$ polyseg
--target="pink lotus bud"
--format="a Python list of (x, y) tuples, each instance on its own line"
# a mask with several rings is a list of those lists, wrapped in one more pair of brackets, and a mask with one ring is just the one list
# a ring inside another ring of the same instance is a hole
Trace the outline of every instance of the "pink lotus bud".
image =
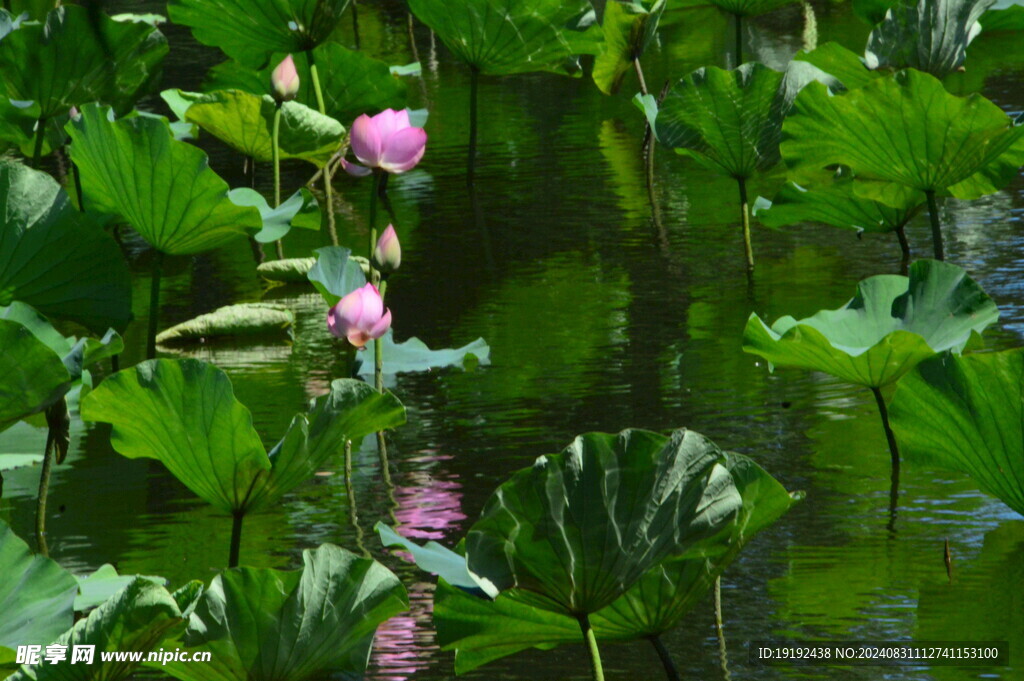
[[(408, 171), (417, 165), (424, 154), (428, 134), (422, 129), (411, 125), (407, 110), (395, 111), (391, 109), (386, 109), (372, 118), (364, 114), (357, 118), (351, 127), (350, 136), (351, 147), (357, 159), (368, 167), (396, 174)], [(365, 169), (355, 164), (348, 163), (342, 166), (351, 174), (358, 176), (368, 174)]]
[(299, 91), (300, 81), (292, 55), (288, 55), (273, 71), (271, 75), (271, 82), (275, 97), (280, 102), (293, 101)]
[(80, 112), (78, 108), (72, 105), (69, 110), (69, 115), (70, 119), (75, 121), (79, 120), (80, 116), (81, 116)]
[(400, 267), (401, 261), (401, 246), (396, 232), (392, 224), (388, 226), (378, 239), (373, 255), (374, 261), (379, 270), (386, 272), (391, 272), (395, 271)]
[(344, 338), (355, 347), (362, 348), (370, 341), (382, 337), (391, 326), (391, 312), (385, 309), (379, 291), (372, 284), (368, 283), (364, 286), (346, 295), (328, 312), (327, 323), (329, 331), (338, 338)]

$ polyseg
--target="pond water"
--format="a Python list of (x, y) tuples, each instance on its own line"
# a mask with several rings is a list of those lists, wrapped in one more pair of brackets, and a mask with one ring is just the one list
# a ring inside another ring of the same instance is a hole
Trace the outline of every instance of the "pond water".
[[(541, 454), (558, 452), (580, 432), (691, 427), (728, 449), (750, 455), (790, 490), (804, 490), (807, 498), (746, 548), (721, 582), (732, 679), (1024, 679), (1024, 520), (959, 475), (905, 466), (895, 526), (889, 528), (889, 456), (871, 394), (816, 373), (768, 368), (740, 349), (743, 325), (752, 310), (769, 320), (842, 305), (863, 277), (900, 269), (895, 239), (809, 226), (775, 232), (755, 226), (756, 284), (747, 288), (734, 186), (661, 149), (656, 156), (655, 198), (661, 220), (653, 220), (640, 153), (643, 120), (628, 100), (636, 82), (628, 79), (621, 95), (605, 98), (590, 81), (543, 74), (481, 81), (479, 159), (472, 193), (466, 189), (469, 73), (419, 26), (415, 37), (425, 67), (422, 80), (410, 80), (411, 105), (430, 110), (428, 151), (420, 167), (390, 183), (403, 242), (403, 265), (387, 289), (398, 339), (417, 336), (433, 347), (461, 346), (483, 336), (492, 348), (487, 366), (396, 376), (390, 384), (409, 410), (409, 423), (390, 438), (395, 497), (388, 498), (370, 437), (357, 457), (355, 493), (359, 527), (353, 526), (339, 460), (268, 513), (247, 518), (241, 553), (244, 565), (295, 568), (302, 550), (329, 541), (354, 550), (361, 543), (398, 573), (411, 592), (412, 610), (382, 626), (372, 658), (372, 679), (452, 679), (452, 654), (437, 650), (430, 618), (432, 577), (382, 550), (371, 527), (393, 515), (407, 537), (453, 544), (461, 538), (496, 485)], [(72, 451), (51, 486), (49, 532), (52, 557), (76, 572), (112, 562), (123, 572), (208, 581), (226, 562), (230, 522), (196, 498), (156, 462), (125, 459), (111, 450), (108, 425), (84, 425), (75, 418)], [(325, 328), (325, 305), (308, 286), (270, 288), (255, 275), (250, 247), (243, 239), (228, 249), (165, 261), (161, 320), (166, 326), (229, 303), (270, 299), (291, 306), (299, 316), (293, 345), (209, 346), (189, 353), (225, 368), (268, 445), (280, 438), (293, 414), (343, 371), (343, 352)], [(1024, 182), (1019, 177), (1009, 189), (973, 203), (946, 202), (947, 258), (967, 268), (1001, 307), (1002, 319), (985, 337), (994, 350), (1021, 345), (1024, 334)], [(746, 642), (766, 638), (854, 640), (1010, 640), (1011, 668), (768, 668), (746, 663)], [(814, 3), (817, 36), (808, 34), (799, 4), (747, 23), (746, 57), (779, 68), (810, 39), (862, 50), (868, 31), (844, 4)], [(716, 11), (698, 8), (666, 14), (658, 47), (644, 60), (651, 88), (702, 64), (731, 65), (732, 25)], [(722, 679), (710, 598), (665, 640), (685, 679)], [(521, 654), (476, 670), (465, 678), (587, 679), (588, 665), (583, 645)], [(362, 47), (393, 64), (412, 62), (403, 6), (393, 1), (359, 5)], [(222, 59), (179, 27), (168, 27), (171, 49), (164, 84), (197, 90), (206, 69)], [(363, 252), (370, 185), (340, 175), (335, 181), (340, 241)], [(38, 466), (8, 472), (0, 514), (22, 536), (31, 536)], [(128, 365), (143, 359), (150, 254), (128, 238), (127, 247), (135, 275), (135, 323), (126, 335)], [(603, 648), (608, 679), (660, 678), (655, 650), (640, 643)], [(1009, 112), (1024, 108), (1023, 73), (1009, 68), (987, 80), (983, 93)], [(22, 424), (0, 436), (4, 452), (41, 453), (45, 431)], [(212, 166), (235, 186), (244, 184), (241, 159), (206, 136)], [(300, 256), (327, 242), (326, 234), (292, 234), (286, 253)], [(915, 254), (929, 254), (929, 227), (919, 218), (909, 229)], [(309, 179), (310, 165), (285, 165), (287, 192)], [(138, 11), (165, 12), (162, 2), (112, 3)], [(270, 168), (259, 168), (258, 185), (272, 192)], [(943, 555), (949, 540), (954, 583), (948, 581)], [(163, 112), (158, 98), (144, 104)]]

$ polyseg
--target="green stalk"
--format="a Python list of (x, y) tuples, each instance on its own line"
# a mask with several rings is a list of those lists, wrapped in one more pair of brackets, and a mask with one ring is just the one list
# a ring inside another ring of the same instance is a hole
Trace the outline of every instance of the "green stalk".
[(37, 125), (32, 162), (32, 169), (39, 169), (42, 154), (42, 150), (45, 139), (45, 118), (41, 117), (37, 120)]
[(735, 44), (736, 62), (735, 66), (738, 67), (743, 64), (743, 47), (742, 24), (742, 17), (738, 14), (734, 14), (735, 24)]
[[(382, 301), (386, 288), (381, 281), (380, 273), (373, 265), (373, 254), (377, 240), (376, 219), (378, 195), (381, 189), (385, 176), (380, 170), (375, 170), (371, 190), (369, 221), (370, 226), (369, 239), (368, 260), (370, 264), (370, 281), (374, 286), (378, 286)], [(381, 472), (382, 477), (389, 492), (393, 487), (389, 466), (385, 436), (384, 431), (376, 433)], [(383, 377), (382, 373), (383, 359), (382, 339), (374, 339), (375, 363), (375, 385), (378, 392), (383, 393)]]
[(725, 641), (722, 613), (721, 594), (721, 581), (719, 576), (715, 581), (714, 592), (715, 620), (716, 630), (719, 646), (719, 652), (720, 664), (725, 681), (730, 681), (731, 677), (728, 668), (726, 639)]
[(475, 172), (478, 126), (478, 91), (479, 71), (475, 67), (471, 67), (470, 96), (470, 130), (467, 168), (469, 181), (472, 181)]
[(349, 510), (349, 520), (354, 529), (356, 537), (356, 544), (363, 556), (368, 558), (372, 556), (367, 549), (363, 541), (364, 533), (359, 522), (356, 506), (356, 500), (353, 479), (352, 450), (352, 444), (351, 440), (347, 440), (344, 449), (344, 479)]
[(49, 555), (46, 537), (46, 513), (48, 490), (52, 465), (55, 455), (54, 451), (55, 435), (51, 429), (48, 433), (44, 451), (44, 456), (40, 478), (37, 501), (36, 518), (36, 540), (38, 553), (43, 556)]
[(657, 653), (663, 665), (668, 681), (680, 681), (681, 678), (671, 656), (661, 639), (657, 634), (649, 638)]
[(745, 178), (737, 178), (739, 192), (743, 234), (746, 264), (748, 273), (752, 273), (754, 269), (754, 258), (752, 250), (750, 227), (750, 221), (748, 199), (746, 188)]
[(935, 259), (942, 261), (944, 258), (944, 246), (940, 220), (939, 211), (934, 190), (925, 190), (927, 200), (932, 231), (934, 255)]
[[(281, 103), (278, 102), (275, 112), (272, 131), (272, 155), (274, 174), (274, 181), (275, 193), (274, 208), (279, 207), (281, 202), (281, 194), (279, 137), (280, 131), (281, 107)], [(279, 260), (284, 258), (283, 245), (280, 239), (275, 242), (277, 256)]]
[(909, 242), (906, 235), (905, 223), (897, 227), (895, 231), (901, 250), (902, 255), (901, 262), (901, 274), (907, 277), (907, 273), (911, 256), (911, 252)]
[(357, 0), (351, 0), (353, 31), (356, 51), (361, 49), (360, 33), (358, 18)]
[[(323, 169), (323, 185), (327, 210), (329, 233), (332, 245), (338, 245), (338, 240), (335, 220), (333, 202), (332, 173), (328, 162)], [(326, 116), (326, 107), (313, 50), (307, 52), (317, 105), (320, 113)]]
[(586, 643), (590, 656), (592, 673), (594, 681), (604, 681), (604, 675), (602, 663), (596, 637), (590, 624), (588, 614), (582, 614), (577, 617), (585, 643)]
[[(375, 387), (382, 395), (384, 391), (383, 378), (383, 369), (382, 338), (378, 338), (374, 340), (375, 360)], [(379, 290), (382, 301), (383, 302), (385, 296), (387, 285), (386, 280), (381, 279), (379, 286)]]
[(233, 568), (239, 565), (240, 546), (241, 540), (244, 516), (244, 512), (236, 511), (232, 514), (232, 529), (229, 552), (228, 568)]
[(162, 251), (156, 250), (154, 258), (151, 283), (150, 300), (149, 321), (146, 356), (148, 360), (156, 357), (155, 339), (157, 334), (159, 314), (160, 296), (160, 287), (162, 268), (162, 264), (164, 255)]

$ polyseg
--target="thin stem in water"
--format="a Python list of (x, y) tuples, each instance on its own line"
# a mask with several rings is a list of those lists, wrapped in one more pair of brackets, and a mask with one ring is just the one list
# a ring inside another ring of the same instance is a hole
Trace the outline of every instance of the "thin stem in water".
[(232, 515), (232, 531), (230, 541), (228, 568), (233, 568), (239, 565), (240, 546), (244, 516), (244, 512), (236, 511)]
[(364, 533), (359, 522), (353, 479), (352, 448), (352, 444), (351, 440), (347, 440), (345, 444), (344, 453), (344, 479), (349, 512), (349, 520), (355, 532), (355, 538), (356, 544), (363, 556), (370, 557), (370, 554), (363, 541)]
[(911, 258), (911, 252), (909, 242), (906, 235), (904, 223), (896, 228), (895, 232), (900, 246), (902, 255), (901, 262), (901, 274), (906, 276)]
[(478, 98), (479, 72), (477, 68), (471, 66), (470, 95), (470, 130), (468, 154), (467, 167), (467, 178), (472, 183), (475, 172), (478, 128)]
[(939, 212), (934, 189), (925, 191), (927, 200), (932, 231), (934, 255), (935, 259), (942, 261), (944, 258), (944, 247)]
[(887, 440), (891, 456), (890, 516), (889, 530), (894, 532), (898, 505), (898, 497), (900, 473), (900, 458), (897, 443), (889, 422), (888, 413), (884, 398), (879, 388), (871, 387), (877, 405)]
[(589, 651), (591, 664), (592, 673), (594, 681), (604, 681), (604, 676), (602, 663), (596, 637), (590, 624), (588, 614), (582, 614), (577, 617), (580, 626), (584, 641)]
[(721, 595), (721, 580), (719, 576), (715, 581), (714, 590), (715, 621), (716, 629), (716, 634), (718, 639), (720, 664), (725, 681), (730, 681), (731, 677), (728, 667), (727, 648), (724, 632), (722, 612)]
[(663, 665), (668, 681), (680, 681), (681, 678), (668, 650), (658, 635), (654, 635), (649, 638), (659, 657)]
[(737, 178), (739, 191), (741, 214), (746, 264), (748, 273), (754, 272), (754, 258), (752, 250), (750, 227), (750, 221), (748, 199), (745, 178)]
[(154, 359), (156, 355), (156, 338), (159, 320), (160, 288), (163, 261), (164, 255), (162, 251), (157, 250), (154, 254), (154, 259), (152, 272), (150, 296), (149, 322), (147, 340), (146, 359)]

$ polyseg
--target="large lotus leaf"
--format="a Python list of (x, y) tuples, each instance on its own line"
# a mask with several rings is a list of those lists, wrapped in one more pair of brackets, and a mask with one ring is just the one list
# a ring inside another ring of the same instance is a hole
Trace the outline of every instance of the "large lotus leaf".
[[(321, 85), (326, 115), (347, 124), (363, 113), (373, 113), (388, 108), (399, 109), (405, 107), (407, 91), (406, 82), (393, 75), (388, 65), (359, 51), (350, 50), (335, 42), (329, 42), (317, 47), (312, 51)], [(233, 61), (226, 62), (211, 69), (204, 85), (204, 90), (236, 89), (260, 95), (272, 95), (271, 74), (274, 67), (286, 54), (275, 54), (265, 68), (255, 69)], [(301, 85), (296, 101), (312, 109), (319, 109), (309, 65), (309, 53), (293, 54)]]
[(79, 612), (84, 612), (102, 604), (131, 583), (135, 579), (141, 577), (149, 581), (165, 585), (167, 580), (161, 577), (132, 575), (120, 575), (112, 564), (105, 564), (87, 576), (75, 577), (78, 584), (79, 592), (74, 601), (74, 611)]
[(762, 224), (774, 228), (806, 222), (815, 222), (869, 233), (888, 233), (905, 226), (922, 208), (924, 197), (919, 194), (917, 198), (911, 197), (903, 206), (895, 207), (857, 196), (850, 181), (839, 181), (831, 184), (826, 184), (807, 190), (793, 183), (787, 183), (773, 199), (769, 208), (757, 209), (756, 216)]
[(983, 29), (978, 19), (996, 0), (919, 0), (916, 5), (898, 4), (888, 11), (884, 20), (870, 34), (865, 52), (867, 66), (872, 69), (887, 67), (894, 69), (912, 68), (943, 78), (963, 65), (969, 44)]
[(288, 307), (265, 303), (243, 303), (222, 307), (162, 331), (156, 338), (156, 343), (193, 342), (212, 338), (246, 336), (265, 334), (286, 334), (295, 322), (295, 315)]
[(308, 272), (308, 278), (324, 299), (327, 304), (332, 307), (338, 303), (342, 297), (363, 286), (367, 283), (367, 278), (358, 262), (352, 259), (350, 250), (339, 246), (323, 247), (315, 251), (317, 257), (316, 262)]
[(771, 371), (777, 366), (797, 367), (824, 372), (855, 384), (877, 388), (893, 383), (923, 360), (946, 350), (961, 352), (972, 337), (997, 320), (999, 313), (995, 304), (962, 269), (954, 265), (932, 260), (920, 260), (911, 265), (908, 277), (896, 275), (877, 275), (859, 282), (855, 297), (838, 310), (823, 310), (801, 321), (785, 315), (769, 328), (756, 314), (751, 314), (745, 329), (743, 350), (767, 359)]
[(113, 121), (109, 120), (109, 111), (95, 105), (82, 108), (80, 119), (71, 122), (67, 128), (72, 138), (71, 157), (78, 167), (88, 207), (119, 215), (157, 249), (168, 254), (192, 254), (213, 248), (262, 225), (257, 208), (236, 206), (227, 196), (228, 186), (209, 166), (206, 154), (196, 147), (174, 139), (165, 119), (139, 116)]
[(922, 363), (899, 383), (891, 404), (890, 420), (902, 453), (910, 459), (966, 473), (974, 479), (982, 490), (999, 498), (1018, 513), (1024, 515), (1024, 390), (1024, 348), (998, 353), (980, 353), (961, 356), (944, 354)]
[(603, 93), (612, 94), (618, 91), (624, 76), (633, 66), (633, 62), (641, 57), (656, 34), (659, 21), (667, 4), (667, 0), (656, 0), (646, 3), (641, 0), (611, 0), (606, 4), (602, 23), (604, 42), (602, 50), (595, 60), (592, 77), (595, 83)]
[(431, 0), (409, 0), (409, 6), (414, 15), (432, 29), (447, 47), (466, 64), (486, 75), (505, 75), (543, 71), (570, 73), (577, 69), (576, 58), (583, 54), (596, 54), (600, 50), (599, 29), (594, 25), (582, 31), (583, 18), (594, 10), (585, 0), (452, 0), (442, 3)]
[(49, 175), (15, 163), (1, 162), (0, 167), (0, 307), (16, 300), (30, 304), (48, 316), (76, 321), (98, 334), (110, 327), (124, 330), (131, 318), (131, 286), (130, 275), (116, 242), (93, 221), (72, 207), (65, 192)]
[(258, 274), (269, 281), (292, 283), (307, 282), (309, 273), (316, 263), (318, 258), (312, 257), (308, 258), (288, 258), (280, 260), (269, 260), (257, 266)]
[[(705, 596), (709, 588), (754, 534), (772, 523), (785, 513), (799, 496), (792, 496), (774, 479), (749, 459), (741, 455), (726, 453), (726, 465), (742, 499), (743, 507), (729, 530), (712, 545), (679, 557), (673, 557), (648, 570), (636, 584), (610, 605), (589, 617), (600, 641), (624, 641), (659, 635), (676, 627), (684, 616)], [(578, 643), (580, 635), (577, 621), (571, 617), (532, 606), (528, 595), (515, 589), (504, 592), (493, 601), (474, 594), (475, 578), (466, 570), (465, 557), (432, 543), (420, 548), (385, 527), (377, 525), (384, 544), (398, 544), (409, 550), (420, 567), (441, 576), (435, 596), (434, 616), (441, 648), (456, 650), (456, 672), (463, 673), (495, 659), (532, 647), (547, 649), (563, 643)]]
[(139, 576), (51, 643), (65, 646), (69, 660), (74, 646), (95, 646), (94, 660), (92, 664), (66, 662), (53, 665), (42, 660), (39, 664), (21, 667), (16, 673), (9, 677), (9, 681), (119, 681), (126, 678), (135, 671), (141, 662), (123, 659), (105, 662), (101, 661), (101, 655), (109, 652), (140, 653), (146, 654), (159, 647), (163, 639), (174, 636), (185, 628), (188, 618), (198, 602), (202, 589), (202, 583), (192, 582), (172, 594), (159, 584)]
[(159, 668), (184, 681), (297, 681), (328, 676), (332, 672), (362, 673), (367, 665), (370, 644), (378, 625), (409, 607), (406, 591), (397, 577), (381, 564), (369, 558), (362, 558), (328, 543), (315, 550), (303, 551), (303, 570), (288, 572), (244, 567), (227, 571), (215, 577), (190, 621), (184, 640), (191, 650), (211, 652), (211, 662), (202, 664), (170, 663)]
[[(272, 131), (277, 105), (270, 95), (261, 96), (239, 90), (220, 90), (206, 94), (173, 90), (162, 93), (166, 100), (170, 95), (183, 101), (183, 105), (176, 112), (182, 120), (195, 124), (241, 153), (259, 162), (273, 161)], [(322, 167), (340, 147), (345, 130), (339, 122), (295, 101), (282, 104), (279, 137), (280, 155), (282, 159), (301, 158)]]
[(66, 4), (50, 11), (44, 23), (25, 22), (0, 41), (0, 88), (9, 99), (35, 102), (41, 107), (41, 117), (48, 118), (67, 113), (70, 107), (97, 101), (113, 106), (119, 112), (127, 112), (141, 95), (145, 94), (159, 75), (162, 61), (168, 51), (166, 39), (158, 30), (146, 24), (114, 21), (101, 12)]
[(800, 0), (710, 0), (710, 4), (718, 7), (728, 13), (740, 16), (755, 16), (769, 12), (786, 5), (798, 2)]
[(330, 392), (311, 401), (308, 412), (294, 417), (284, 437), (268, 454), (272, 467), (269, 475), (261, 477), (253, 486), (248, 502), (250, 508), (265, 507), (299, 484), (310, 479), (328, 458), (343, 451), (346, 441), (352, 440), (356, 449), (366, 435), (403, 425), (406, 421), (405, 407), (391, 392), (380, 393), (366, 383), (355, 379), (337, 379), (332, 382)]
[(54, 561), (42, 555), (34, 555), (27, 545), (7, 525), (0, 522), (0, 582), (0, 650), (1, 659), (4, 649), (14, 651), (20, 645), (48, 645), (73, 624), (73, 604), (78, 588), (75, 578)]
[(252, 67), (264, 67), (273, 53), (297, 53), (306, 51), (326, 41), (337, 24), (349, 0), (169, 0), (168, 11), (172, 22), (190, 27), (197, 40), (204, 44), (219, 48), (229, 56)]
[(331, 392), (312, 401), (308, 413), (296, 416), (282, 441), (268, 455), (253, 427), (250, 411), (235, 398), (227, 374), (209, 364), (192, 359), (148, 361), (108, 378), (81, 402), (82, 420), (110, 422), (113, 426), (111, 442), (116, 451), (129, 458), (157, 458), (184, 484), (210, 504), (227, 513), (246, 513), (270, 504), (298, 484), (309, 479), (327, 457), (342, 450), (346, 440), (358, 440), (369, 433), (403, 424), (405, 416), (404, 408), (391, 393), (380, 394), (360, 381), (348, 379), (332, 382)]
[(320, 228), (322, 220), (317, 200), (307, 188), (302, 188), (275, 208), (271, 208), (265, 198), (259, 192), (245, 187), (231, 190), (228, 194), (231, 201), (238, 206), (251, 206), (259, 211), (263, 228), (253, 236), (259, 243), (270, 243), (283, 238), (295, 227), (316, 230)]
[(836, 165), (849, 166), (856, 177), (856, 191), (863, 196), (890, 203), (892, 183), (917, 191), (948, 191), (958, 198), (972, 198), (999, 190), (1019, 169), (1018, 156), (1024, 153), (1024, 127), (1013, 127), (1010, 118), (996, 105), (977, 94), (962, 98), (949, 94), (935, 77), (909, 69), (834, 97), (825, 86), (813, 82), (802, 91), (783, 126), (782, 154), (790, 170), (790, 179), (802, 184), (809, 179), (812, 183), (823, 168)]
[(271, 465), (261, 441), (253, 426), (251, 412), (235, 398), (227, 375), (209, 364), (188, 360), (151, 360), (110, 376), (81, 401), (82, 420), (112, 423), (111, 443), (114, 449), (128, 458), (154, 458), (159, 460), (184, 484), (202, 499), (227, 513), (244, 509), (253, 481), (269, 473)]
[(667, 437), (647, 431), (628, 430), (616, 435), (593, 433), (578, 437), (561, 455), (540, 457), (533, 467), (517, 472), (492, 495), (478, 520), (469, 531), (466, 546), (469, 569), (503, 591), (514, 587), (530, 594), (538, 607), (574, 616), (597, 612), (627, 591), (650, 569), (671, 555), (679, 555), (696, 542), (728, 530), (742, 504), (720, 449), (704, 437), (684, 428)]
[(810, 51), (801, 51), (794, 56), (794, 60), (808, 62), (834, 78), (842, 85), (844, 89), (851, 90), (862, 87), (872, 81), (883, 76), (882, 72), (870, 70), (860, 56), (835, 42), (827, 42)]
[(499, 594), (494, 586), (469, 571), (465, 555), (449, 549), (434, 541), (428, 541), (425, 545), (421, 546), (407, 539), (393, 529), (379, 521), (374, 528), (384, 546), (399, 546), (410, 553), (415, 563), (420, 569), (440, 577), (448, 584), (467, 592), (492, 599)]
[(654, 126), (658, 141), (681, 154), (689, 156), (710, 170), (737, 178), (750, 178), (758, 171), (770, 169), (780, 161), (779, 142), (783, 120), (801, 89), (812, 80), (827, 76), (807, 62), (792, 62), (785, 73), (775, 71), (757, 62), (745, 64), (731, 71), (713, 67), (702, 67), (684, 78), (672, 88), (657, 113)]

